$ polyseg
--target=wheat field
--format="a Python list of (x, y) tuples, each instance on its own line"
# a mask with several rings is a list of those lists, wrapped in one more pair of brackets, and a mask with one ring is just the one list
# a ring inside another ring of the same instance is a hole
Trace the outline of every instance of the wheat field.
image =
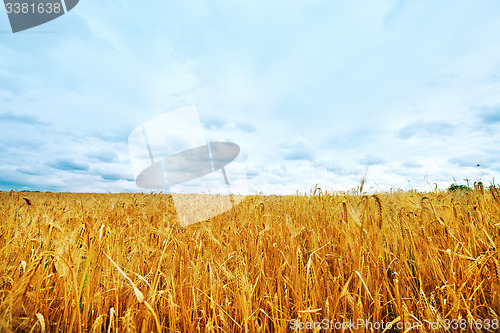
[(317, 188), (308, 195), (282, 196), (249, 196), (232, 210), (204, 222), (185, 227), (179, 226), (171, 196), (163, 194), (101, 194), (0, 192), (0, 332), (288, 332), (292, 331), (353, 332), (500, 332), (500, 189), (479, 185), (470, 191), (418, 193), (401, 191), (368, 195), (357, 193), (327, 193)]

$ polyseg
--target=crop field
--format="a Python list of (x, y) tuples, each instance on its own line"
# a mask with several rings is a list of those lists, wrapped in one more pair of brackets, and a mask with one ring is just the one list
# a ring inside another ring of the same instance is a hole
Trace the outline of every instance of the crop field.
[(500, 189), (477, 184), (471, 191), (397, 192), (366, 195), (355, 193), (326, 193), (317, 188), (309, 195), (283, 196), (249, 196), (233, 209), (204, 222), (184, 227), (179, 226), (171, 196), (164, 194), (101, 194), (0, 192), (0, 332), (293, 332), (500, 332)]

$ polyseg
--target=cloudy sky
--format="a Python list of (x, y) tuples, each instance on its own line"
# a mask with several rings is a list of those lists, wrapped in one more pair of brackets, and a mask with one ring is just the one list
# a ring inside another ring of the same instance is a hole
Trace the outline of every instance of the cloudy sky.
[(323, 0), (253, 1), (204, 0), (162, 1), (82, 0), (71, 12), (38, 27), (13, 35), (5, 9), (0, 10), (0, 190), (21, 189), (48, 191), (103, 192), (146, 191), (135, 184), (128, 145), (129, 134), (140, 125), (164, 113), (189, 105), (195, 105), (207, 140), (236, 142), (240, 147), (251, 193), (306, 193), (318, 183), (324, 190), (339, 191), (355, 188), (366, 173), (366, 190), (415, 189), (425, 191), (449, 186), (452, 182), (481, 181), (487, 186), (495, 179), (500, 182), (500, 6), (499, 0), (459, 1), (401, 1), (395, 0), (337, 1)]

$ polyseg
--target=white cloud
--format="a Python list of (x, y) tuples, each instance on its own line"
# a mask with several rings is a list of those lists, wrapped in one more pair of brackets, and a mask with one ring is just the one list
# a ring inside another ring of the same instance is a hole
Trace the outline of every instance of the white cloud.
[[(500, 139), (496, 126), (496, 106), (500, 105), (499, 25), (496, 1), (466, 2), (357, 1), (348, 3), (326, 1), (292, 2), (267, 1), (155, 2), (153, 7), (121, 1), (89, 1), (82, 2), (68, 14), (29, 33), (4, 36), (0, 44), (0, 121), (0, 158), (3, 168), (0, 189), (13, 185), (66, 190), (137, 190), (130, 177), (127, 143), (128, 134), (138, 125), (166, 111), (196, 103), (201, 119), (206, 121), (205, 134), (208, 140), (234, 142), (241, 146), (254, 191), (293, 193), (298, 189), (305, 191), (320, 182), (330, 189), (347, 189), (359, 185), (365, 166), (370, 165), (368, 179), (373, 190), (412, 186), (425, 189), (435, 181), (444, 187), (455, 177), (493, 177), (499, 170), (494, 161)], [(86, 167), (76, 171), (51, 169), (46, 163), (64, 160)], [(468, 158), (480, 151), (480, 168), (467, 167)]]

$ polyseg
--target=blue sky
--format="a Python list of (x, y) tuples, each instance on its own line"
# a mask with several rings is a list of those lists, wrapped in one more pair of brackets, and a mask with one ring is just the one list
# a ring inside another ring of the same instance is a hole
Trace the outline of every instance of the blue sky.
[(207, 139), (236, 142), (242, 148), (251, 193), (277, 193), (307, 192), (317, 184), (328, 191), (347, 190), (358, 186), (368, 167), (366, 189), (373, 191), (396, 189), (432, 190), (435, 182), (441, 189), (466, 178), (488, 184), (500, 174), (500, 6), (499, 1), (260, 1), (151, 1), (147, 3), (113, 0), (82, 0), (73, 10), (60, 18), (24, 32), (12, 34), (6, 12), (0, 10), (0, 190), (20, 189), (89, 192), (145, 191), (135, 185), (128, 149), (128, 135), (139, 125), (165, 112), (189, 105), (196, 105)]

